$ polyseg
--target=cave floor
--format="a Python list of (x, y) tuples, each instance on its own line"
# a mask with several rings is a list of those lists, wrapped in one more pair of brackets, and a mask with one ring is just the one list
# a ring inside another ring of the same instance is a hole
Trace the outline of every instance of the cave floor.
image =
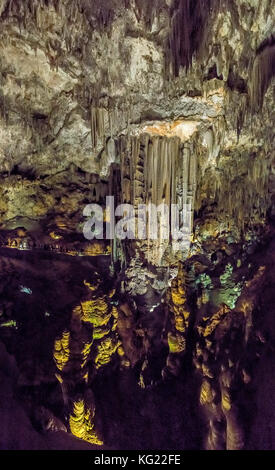
[[(83, 280), (98, 273), (110, 289), (113, 281), (107, 276), (109, 259), (104, 258), (79, 258), (47, 253), (26, 252), (8, 249), (0, 249), (0, 293), (1, 315), (0, 342), (1, 353), (0, 358), (0, 420), (2, 424), (0, 449), (97, 449), (95, 445), (80, 440), (61, 430), (57, 432), (45, 432), (35, 418), (34, 408), (44, 407), (62, 421), (64, 408), (60, 386), (56, 378), (53, 357), (54, 342), (69, 322), (72, 310), (83, 294)], [(198, 409), (199, 390), (198, 379), (192, 369), (191, 359), (188, 359), (180, 377), (176, 377), (143, 390), (138, 384), (138, 373), (135, 368), (121, 369), (114, 360), (100, 369), (93, 378), (91, 385), (95, 400), (98, 426), (104, 438), (104, 449), (162, 449), (202, 449), (205, 425)], [(268, 248), (264, 248), (255, 254), (255, 264), (263, 262), (268, 266), (270, 276), (261, 297), (260, 311), (265, 311), (263, 328), (269, 340), (257, 365), (253, 385), (253, 424), (248, 434), (247, 449), (271, 449), (275, 447), (275, 419), (273, 403), (275, 388), (274, 369), (275, 327), (274, 304), (275, 253), (273, 240)]]

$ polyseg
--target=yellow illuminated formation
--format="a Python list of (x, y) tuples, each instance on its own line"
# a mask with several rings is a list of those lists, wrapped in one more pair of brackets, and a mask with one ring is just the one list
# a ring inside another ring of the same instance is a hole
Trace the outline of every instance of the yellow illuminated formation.
[[(206, 337), (212, 334), (213, 332), (219, 324), (221, 320), (230, 310), (226, 305), (222, 305), (221, 307), (216, 314), (214, 314), (209, 323), (205, 328), (203, 335)], [(203, 319), (206, 320), (208, 319)]]
[(63, 332), (63, 333), (61, 338), (56, 340), (55, 343), (54, 348), (54, 352), (53, 354), (56, 365), (57, 368), (61, 371), (63, 370), (69, 359), (70, 351), (69, 347), (70, 337), (70, 332), (67, 331)]
[(83, 400), (79, 400), (74, 403), (73, 412), (70, 416), (69, 422), (70, 426), (71, 433), (75, 436), (81, 439), (97, 445), (102, 445), (103, 443), (98, 437), (95, 431), (93, 422), (95, 411), (88, 408), (87, 410)]
[(111, 313), (114, 321), (113, 322), (112, 330), (115, 331), (116, 331), (118, 322), (118, 309), (115, 307), (113, 307)]
[(186, 335), (188, 330), (190, 313), (187, 306), (187, 300), (185, 282), (185, 273), (181, 264), (180, 264), (177, 278), (173, 280), (171, 288), (168, 294), (168, 302), (170, 310), (173, 315), (171, 322), (173, 326), (173, 330), (168, 333), (168, 341), (169, 349), (170, 353), (181, 353), (185, 351), (186, 345)]
[(63, 238), (61, 235), (54, 233), (56, 232), (51, 232), (50, 235), (51, 238), (55, 240), (59, 240)]
[(86, 365), (88, 357), (89, 357), (91, 350), (91, 346), (92, 348), (93, 340), (92, 342), (86, 343), (84, 345), (84, 349), (83, 347), (82, 353), (83, 361), (81, 365), (82, 368)]
[(178, 334), (173, 335), (170, 331), (168, 334), (168, 339), (169, 349), (171, 353), (179, 353), (184, 351), (186, 343), (185, 338)]
[(93, 332), (93, 336), (94, 340), (99, 340), (103, 338), (104, 336), (108, 335), (110, 331), (108, 327), (104, 327), (104, 326), (102, 327), (98, 327), (94, 328)]
[(212, 389), (210, 383), (206, 380), (204, 380), (201, 386), (200, 395), (200, 402), (203, 406), (204, 405), (212, 403), (213, 399), (213, 394)]
[(116, 337), (107, 337), (99, 343), (98, 348), (97, 355), (95, 359), (95, 364), (97, 369), (104, 365), (108, 364), (110, 361), (112, 356), (117, 350), (120, 344), (120, 343)]
[(225, 411), (229, 411), (231, 408), (231, 401), (230, 397), (229, 392), (228, 390), (223, 390), (222, 393), (222, 406)]
[(107, 325), (111, 317), (111, 313), (109, 310), (107, 302), (103, 298), (99, 298), (95, 300), (89, 300), (81, 303), (82, 310), (83, 314), (82, 319), (85, 322), (90, 322), (96, 327)]

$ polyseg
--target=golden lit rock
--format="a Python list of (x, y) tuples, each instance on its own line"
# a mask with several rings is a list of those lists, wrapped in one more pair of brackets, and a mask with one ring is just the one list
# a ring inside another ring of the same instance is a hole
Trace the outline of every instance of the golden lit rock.
[(62, 371), (68, 362), (70, 354), (70, 350), (69, 346), (70, 340), (70, 332), (67, 331), (63, 332), (63, 333), (61, 338), (56, 340), (54, 346), (54, 350), (53, 354), (56, 366), (60, 371)]
[(54, 240), (61, 240), (63, 237), (55, 232), (50, 232), (50, 237)]
[(203, 334), (205, 337), (210, 336), (219, 324), (224, 317), (230, 310), (226, 305), (222, 305), (219, 311), (215, 314), (213, 316), (211, 319), (209, 319), (207, 326), (206, 326), (204, 331)]
[(81, 302), (81, 305), (83, 314), (82, 319), (84, 322), (88, 322), (92, 323), (95, 327), (99, 327), (107, 325), (112, 315), (109, 311), (108, 305), (104, 298), (97, 298), (99, 299)]
[(214, 398), (213, 392), (210, 384), (209, 381), (205, 380), (204, 380), (201, 386), (200, 395), (200, 401), (201, 405), (211, 404)]
[(119, 342), (117, 338), (113, 336), (105, 338), (98, 344), (97, 349), (97, 354), (95, 360), (95, 365), (97, 369), (107, 364), (111, 361), (112, 356), (114, 355), (117, 350), (119, 346)]
[(185, 351), (186, 343), (185, 338), (178, 334), (173, 335), (170, 331), (168, 334), (168, 339), (169, 351), (172, 353), (180, 353), (184, 351)]
[(73, 412), (70, 416), (69, 421), (71, 433), (75, 436), (96, 445), (102, 445), (103, 443), (98, 437), (95, 431), (93, 422), (95, 411), (90, 409), (86, 407), (83, 399), (78, 401), (74, 402), (73, 408)]

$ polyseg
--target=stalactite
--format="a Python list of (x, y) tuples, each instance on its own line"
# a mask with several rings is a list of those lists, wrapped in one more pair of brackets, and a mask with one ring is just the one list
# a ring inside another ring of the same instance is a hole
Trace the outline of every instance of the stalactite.
[(262, 107), (264, 99), (265, 94), (275, 74), (275, 36), (272, 36), (266, 40), (258, 50), (257, 56), (254, 61), (252, 74), (250, 91), (251, 99), (251, 106), (253, 111), (259, 111)]
[[(224, 169), (220, 175), (215, 175), (216, 184), (215, 187), (215, 199), (220, 212), (221, 217), (227, 216), (231, 226), (233, 222), (242, 231), (246, 225), (250, 226), (261, 221), (265, 216), (269, 203), (270, 196), (268, 190), (269, 160), (264, 153), (258, 153), (260, 154), (243, 156), (241, 166), (238, 165), (237, 161), (232, 165)], [(242, 175), (237, 178), (236, 175)]]
[[(192, 237), (188, 230), (192, 231), (193, 215), (196, 197), (197, 179), (197, 146), (183, 145), (178, 137), (160, 136), (145, 133), (137, 136), (121, 136), (120, 145), (124, 150), (120, 152), (121, 158), (122, 199), (124, 203), (130, 203), (137, 209), (139, 205), (147, 205), (152, 204), (158, 207), (164, 203), (170, 212), (171, 204), (178, 204), (180, 224), (179, 229), (184, 231), (185, 236)], [(147, 260), (160, 266), (167, 250), (181, 251), (182, 257), (186, 248), (176, 241), (171, 244), (169, 240), (161, 237), (157, 240), (151, 239), (148, 225), (146, 231), (146, 240), (142, 243), (147, 254)], [(167, 224), (164, 225), (157, 230), (166, 230)], [(171, 229), (167, 236), (173, 237)]]
[(120, 8), (125, 8), (129, 5), (129, 0), (105, 0), (103, 5), (102, 0), (93, 0), (92, 2), (89, 0), (79, 0), (71, 3), (76, 3), (79, 11), (84, 13), (88, 21), (92, 24), (94, 23), (102, 29), (106, 28), (111, 24), (115, 17), (116, 11)]
[(153, 23), (156, 16), (156, 15), (160, 13), (161, 9), (165, 4), (164, 4), (163, 0), (151, 0), (150, 2), (142, 0), (134, 0), (134, 3), (136, 6), (134, 10), (138, 21), (140, 21), (142, 18), (145, 23), (147, 27), (151, 28)]
[(206, 27), (212, 4), (212, 0), (174, 0), (171, 10), (172, 10), (171, 30), (168, 45), (168, 62), (171, 63), (174, 75), (178, 77), (180, 67), (189, 68), (191, 64), (194, 53), (198, 51), (200, 46), (204, 42), (204, 38)]

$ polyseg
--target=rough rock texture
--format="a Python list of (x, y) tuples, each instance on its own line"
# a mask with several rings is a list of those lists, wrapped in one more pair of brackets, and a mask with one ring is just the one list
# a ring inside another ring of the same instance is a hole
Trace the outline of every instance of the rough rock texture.
[[(142, 437), (149, 416), (157, 429), (166, 430), (170, 447), (222, 449), (274, 448), (274, 417), (262, 402), (260, 395), (268, 396), (272, 381), (263, 389), (261, 362), (274, 348), (274, 326), (271, 318), (272, 290), (272, 238), (274, 230), (274, 142), (275, 4), (273, 0), (156, 0), (149, 2), (142, 0), (0, 0), (0, 243), (5, 247), (1, 257), (1, 331), (12, 330), (5, 338), (22, 371), (20, 387), (32, 384), (38, 411), (31, 419), (37, 429), (66, 429), (85, 441), (120, 447), (131, 445), (127, 437), (132, 422), (139, 422), (134, 441), (138, 448), (146, 448), (146, 437)], [(135, 205), (150, 203), (178, 203), (183, 213), (186, 203), (191, 224), (191, 247), (177, 249), (170, 240), (86, 241), (82, 235), (84, 206), (92, 202), (100, 203), (104, 209), (106, 195), (114, 195), (116, 201)], [(18, 311), (18, 296), (35, 296), (29, 307), (30, 312), (42, 299), (23, 278), (31, 284), (37, 275), (37, 268), (25, 266), (16, 249), (31, 250), (34, 257), (54, 257), (48, 250), (66, 255), (91, 255), (93, 264), (109, 266), (98, 274), (80, 275), (71, 294), (69, 286), (75, 281), (66, 257), (66, 288), (48, 269), (42, 281), (61, 294), (52, 310), (60, 313), (60, 324), (53, 321), (49, 327), (51, 339), (45, 346), (48, 356), (37, 365), (31, 356), (21, 364), (23, 351), (15, 347), (17, 334), (21, 338), (31, 325)], [(191, 416), (185, 406), (170, 398), (170, 419), (158, 416), (158, 406), (165, 407), (170, 383), (190, 401)], [(137, 402), (130, 404), (121, 424), (118, 411), (119, 405), (104, 388), (104, 380), (126, 401), (128, 389), (137, 394)], [(45, 403), (40, 394), (44, 382), (54, 389), (52, 403)], [(167, 448), (167, 441), (155, 442), (153, 426), (149, 441), (153, 447)], [(58, 387), (63, 413), (55, 417), (57, 393), (54, 387)], [(251, 408), (245, 402), (257, 403), (257, 409), (250, 419)], [(22, 285), (17, 282), (16, 271), (22, 271)], [(263, 332), (269, 324), (272, 331), (268, 339)], [(186, 428), (182, 423), (184, 413), (188, 416)], [(51, 366), (49, 375), (44, 370), (50, 360)], [(30, 404), (24, 403), (26, 410), (30, 415)], [(113, 371), (119, 371), (119, 379), (114, 378)], [(257, 426), (263, 430), (261, 441)]]

